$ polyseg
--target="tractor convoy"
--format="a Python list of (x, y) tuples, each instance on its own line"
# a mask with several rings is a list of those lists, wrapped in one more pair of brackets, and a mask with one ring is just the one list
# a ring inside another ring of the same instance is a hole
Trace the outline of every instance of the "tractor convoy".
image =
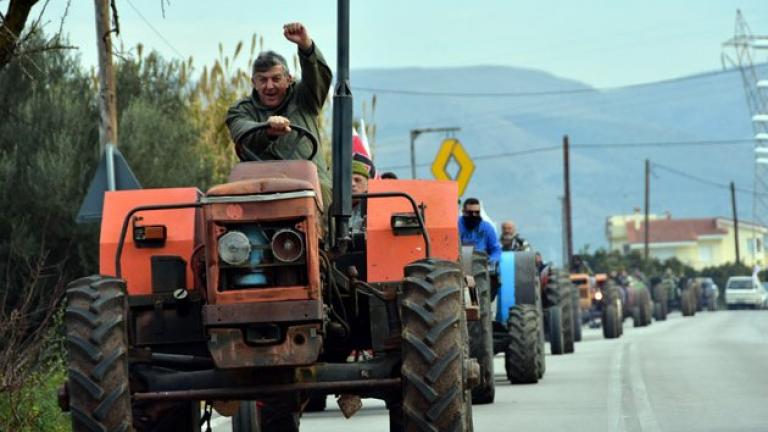
[[(333, 198), (327, 214), (316, 166), (308, 160), (243, 162), (234, 167), (227, 182), (202, 192), (194, 187), (106, 192), (101, 223), (99, 274), (70, 282), (66, 294), (65, 328), (69, 377), (59, 394), (60, 406), (71, 413), (74, 431), (201, 431), (214, 411), (232, 418), (233, 431), (297, 431), (302, 413), (310, 409), (323, 409), (327, 395), (336, 395), (343, 416), (353, 417), (367, 397), (385, 401), (392, 431), (472, 431), (472, 405), (494, 403), (495, 387), (494, 355), (503, 353), (506, 376), (510, 384), (537, 383), (546, 372), (545, 341), (553, 355), (574, 353), (584, 324), (602, 326), (605, 339), (621, 337), (625, 316), (641, 327), (665, 318), (674, 297), (686, 316), (694, 314), (702, 298), (697, 283), (678, 291), (674, 281), (660, 280), (649, 288), (642, 278), (568, 272), (544, 263), (532, 252), (503, 252), (497, 267), (490, 265), (487, 255), (460, 244), (456, 225), (458, 193), (456, 182), (420, 180), (370, 180), (367, 193), (351, 194), (351, 98), (340, 85), (334, 98)], [(347, 230), (353, 199), (365, 201), (368, 215), (363, 233)], [(319, 151), (318, 137), (294, 124), (291, 133)], [(339, 71), (340, 83), (348, 82), (348, 67)], [(340, 48), (349, 33), (340, 28)]]

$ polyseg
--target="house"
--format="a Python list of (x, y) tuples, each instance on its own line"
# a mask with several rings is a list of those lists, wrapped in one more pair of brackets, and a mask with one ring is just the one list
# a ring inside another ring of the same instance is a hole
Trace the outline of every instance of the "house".
[[(734, 224), (732, 219), (720, 218), (673, 219), (669, 213), (663, 216), (649, 214), (649, 255), (662, 261), (673, 257), (696, 269), (723, 264), (736, 261)], [(644, 252), (645, 231), (644, 215), (636, 210), (635, 214), (610, 216), (605, 227), (610, 250), (617, 250), (625, 254), (631, 251)], [(749, 266), (758, 265), (765, 268), (766, 258), (764, 243), (768, 228), (747, 221), (738, 221), (740, 258), (741, 262)]]

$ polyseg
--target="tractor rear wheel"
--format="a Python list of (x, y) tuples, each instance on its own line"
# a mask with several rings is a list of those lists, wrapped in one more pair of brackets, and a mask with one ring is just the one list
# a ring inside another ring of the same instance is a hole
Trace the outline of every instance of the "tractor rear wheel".
[(562, 317), (562, 309), (558, 306), (554, 306), (544, 310), (547, 317), (548, 327), (547, 331), (549, 338), (551, 353), (554, 355), (559, 355), (563, 354), (565, 350), (564, 339), (564, 333)]
[(680, 300), (681, 302), (681, 311), (683, 316), (686, 317), (695, 316), (695, 306), (693, 300), (692, 291), (689, 289), (682, 291)]
[(653, 290), (654, 312), (655, 313), (654, 318), (658, 321), (662, 321), (666, 320), (667, 316), (667, 293), (666, 286), (661, 283), (654, 285)]
[(651, 308), (651, 304), (648, 291), (642, 289), (637, 296), (637, 313), (639, 324), (635, 322), (635, 327), (644, 327), (650, 325), (652, 311)]
[(127, 307), (125, 281), (116, 278), (101, 276), (89, 276), (70, 283), (66, 292), (66, 306), (65, 318), (68, 372), (68, 390), (73, 432), (102, 431), (132, 430), (132, 411), (129, 387), (127, 324), (125, 318)]
[(477, 359), (480, 367), (480, 384), (472, 388), (472, 402), (476, 404), (484, 404), (493, 403), (495, 395), (494, 368), (493, 329), (492, 321), (490, 280), (488, 270), (488, 262), (486, 254), (474, 253), (472, 259), (472, 270), (479, 302), (480, 320), (469, 322), (468, 327), (470, 339), (470, 357)]
[(618, 312), (615, 305), (609, 305), (604, 308), (602, 316), (602, 324), (604, 337), (607, 339), (611, 339), (618, 338), (620, 335), (618, 330), (619, 322)]
[(462, 273), (455, 262), (428, 259), (415, 262), (406, 266), (401, 306), (402, 326), (402, 364), (401, 368), (403, 393), (402, 410), (403, 430), (444, 430), (471, 431), (471, 396), (468, 379), (471, 361), (468, 355), (468, 345), (462, 287)]
[(509, 335), (509, 340), (505, 354), (505, 366), (508, 379), (512, 384), (525, 383), (536, 383), (544, 373), (543, 352), (541, 345), (540, 317), (539, 312), (535, 305), (514, 305), (509, 311), (508, 327)]
[(580, 298), (579, 291), (577, 287), (571, 284), (571, 289), (572, 293), (571, 298), (571, 303), (573, 311), (574, 333), (574, 341), (579, 342), (582, 340), (582, 311), (580, 305)]
[(572, 285), (567, 276), (562, 272), (558, 272), (558, 285), (561, 293), (560, 296), (562, 314), (563, 332), (563, 339), (564, 353), (574, 353), (575, 349), (575, 326), (572, 302)]

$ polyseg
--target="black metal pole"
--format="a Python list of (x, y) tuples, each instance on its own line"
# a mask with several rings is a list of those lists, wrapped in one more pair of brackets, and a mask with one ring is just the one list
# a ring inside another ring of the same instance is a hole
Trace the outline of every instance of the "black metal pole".
[(333, 199), (331, 213), (335, 221), (335, 229), (337, 244), (343, 243), (349, 237), (348, 230), (348, 223), (352, 209), (351, 171), (352, 155), (352, 116), (353, 102), (349, 79), (349, 0), (338, 0), (337, 7), (338, 32), (337, 39), (337, 77), (333, 101), (333, 121), (332, 144), (333, 172)]
[(645, 191), (644, 208), (645, 212), (644, 217), (644, 258), (647, 263), (649, 256), (649, 233), (650, 229), (649, 224), (649, 205), (650, 183), (650, 163), (649, 159), (645, 159)]
[(410, 152), (411, 174), (411, 178), (416, 180), (416, 171), (415, 150), (415, 143), (416, 137), (420, 134), (419, 130), (414, 129), (410, 131)]
[(569, 139), (566, 134), (563, 138), (563, 151), (564, 173), (564, 199), (566, 246), (566, 254), (567, 262), (563, 263), (566, 269), (570, 269), (570, 265), (572, 261), (573, 255), (572, 227), (571, 208), (570, 179), (569, 156)]
[(735, 190), (735, 183), (731, 182), (730, 184), (732, 209), (734, 224), (735, 246), (736, 262), (738, 265), (740, 262), (739, 232), (737, 210)]

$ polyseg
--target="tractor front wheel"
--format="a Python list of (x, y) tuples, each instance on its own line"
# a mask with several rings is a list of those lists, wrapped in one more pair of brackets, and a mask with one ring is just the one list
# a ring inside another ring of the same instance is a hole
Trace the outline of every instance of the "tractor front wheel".
[(544, 370), (543, 347), (542, 349), (539, 311), (535, 305), (523, 305), (512, 306), (509, 311), (508, 326), (509, 337), (507, 347), (505, 351), (505, 365), (508, 378), (511, 384), (526, 383), (536, 383), (543, 376)]
[(402, 411), (402, 425), (405, 431), (434, 430), (471, 431), (471, 395), (468, 378), (471, 374), (462, 286), (462, 274), (456, 263), (428, 259), (415, 262), (406, 267), (401, 306), (402, 326), (402, 364), (401, 368), (403, 392)]
[(487, 257), (486, 254), (474, 253), (472, 259), (472, 271), (479, 303), (480, 320), (469, 322), (468, 327), (470, 339), (470, 357), (477, 359), (480, 367), (480, 384), (474, 387), (472, 391), (472, 403), (477, 404), (486, 404), (493, 403), (495, 396), (494, 368), (493, 359), (494, 355), (493, 342), (493, 331), (491, 303), (491, 291)]
[(619, 328), (620, 322), (617, 309), (615, 305), (606, 305), (603, 311), (602, 318), (603, 335), (607, 339), (612, 339), (620, 337)]
[(125, 281), (103, 276), (89, 276), (70, 283), (66, 292), (66, 307), (65, 318), (68, 371), (68, 390), (73, 432), (131, 430), (133, 426), (129, 386), (127, 326), (125, 316), (127, 308)]

